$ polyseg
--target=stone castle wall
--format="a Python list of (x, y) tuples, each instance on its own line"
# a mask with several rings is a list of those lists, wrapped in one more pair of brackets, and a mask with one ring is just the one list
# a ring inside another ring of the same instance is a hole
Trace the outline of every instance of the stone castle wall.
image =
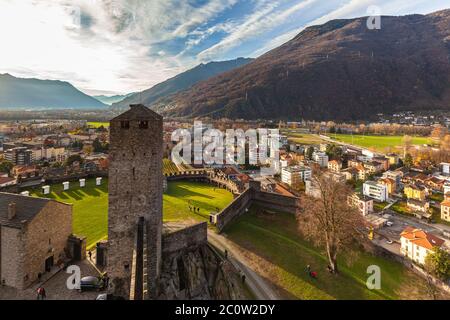
[(162, 243), (162, 254), (170, 254), (179, 251), (185, 250), (207, 244), (207, 222), (202, 222), (176, 231), (163, 234)]
[(0, 268), (1, 284), (19, 289), (23, 289), (23, 264), (24, 248), (22, 244), (22, 231), (23, 230), (0, 225)]
[(232, 220), (244, 214), (246, 210), (250, 205), (253, 199), (254, 191), (253, 189), (249, 188), (240, 195), (230, 204), (220, 212), (213, 217), (214, 221), (213, 222), (216, 226), (220, 233)]
[(294, 214), (296, 213), (300, 205), (299, 198), (282, 195), (263, 191), (259, 191), (254, 193), (253, 202), (255, 204), (265, 208)]
[(293, 197), (262, 191), (259, 182), (252, 181), (249, 188), (233, 201), (232, 203), (217, 214), (211, 217), (213, 223), (217, 228), (219, 232), (223, 231), (226, 226), (234, 219), (246, 213), (248, 208), (253, 204), (269, 209), (294, 214), (296, 214), (300, 204), (300, 199), (296, 197)]

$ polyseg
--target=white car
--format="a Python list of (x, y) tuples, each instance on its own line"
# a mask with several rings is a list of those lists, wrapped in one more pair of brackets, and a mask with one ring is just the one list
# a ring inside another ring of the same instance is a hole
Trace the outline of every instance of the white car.
[(386, 224), (388, 227), (391, 227), (395, 224), (393, 222), (389, 221), (387, 221)]
[(393, 244), (393, 241), (389, 239), (387, 239), (386, 242), (388, 244)]

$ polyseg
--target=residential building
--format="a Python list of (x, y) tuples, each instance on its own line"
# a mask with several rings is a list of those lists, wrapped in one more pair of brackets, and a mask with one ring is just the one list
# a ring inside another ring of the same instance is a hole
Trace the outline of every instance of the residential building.
[(382, 178), (387, 178), (391, 179), (395, 181), (395, 189), (400, 191), (402, 178), (403, 177), (403, 173), (400, 171), (386, 171), (385, 173), (384, 171)]
[(416, 229), (408, 226), (408, 227), (404, 229), (400, 236), (401, 244), (401, 248), (400, 250), (401, 254), (415, 262), (424, 266), (427, 255), (432, 252), (435, 247), (440, 247), (444, 244), (444, 240), (437, 237), (420, 229)]
[(435, 191), (442, 192), (444, 188), (445, 180), (440, 179), (436, 177), (431, 177), (425, 181), (425, 185), (431, 189)]
[(341, 170), (341, 172), (344, 176), (345, 175), (347, 181), (350, 180), (358, 180), (359, 178), (359, 172), (356, 168), (352, 167), (351, 167)]
[(390, 164), (389, 159), (385, 157), (374, 157), (373, 160), (373, 162), (379, 163), (381, 165), (382, 171), (386, 171), (389, 170)]
[(440, 163), (441, 172), (443, 175), (450, 176), (450, 163), (448, 163), (442, 162), (444, 163)]
[(0, 177), (0, 188), (3, 188), (9, 186), (15, 185), (17, 182), (15, 178), (7, 177), (7, 176), (5, 177)]
[(340, 172), (342, 168), (342, 162), (337, 160), (332, 160), (328, 162), (328, 169), (331, 171), (336, 172)]
[(408, 199), (413, 199), (423, 201), (425, 201), (426, 197), (428, 193), (425, 187), (413, 184), (405, 186), (404, 191), (404, 193)]
[(398, 165), (399, 161), (399, 157), (398, 155), (394, 153), (391, 153), (385, 156), (388, 158), (390, 166), (391, 165)]
[(315, 152), (313, 155), (313, 160), (319, 164), (321, 168), (327, 168), (328, 166), (328, 161), (329, 159), (327, 154), (323, 152)]
[(282, 168), (281, 173), (281, 181), (284, 183), (288, 184), (290, 186), (298, 186), (298, 185), (306, 180), (310, 180), (311, 178), (312, 171), (309, 167), (301, 166), (288, 166), (290, 167), (286, 167)]
[(395, 193), (396, 191), (396, 183), (393, 179), (387, 178), (382, 178), (378, 180), (378, 184), (379, 183), (387, 186), (389, 196)]
[(383, 171), (383, 165), (380, 163), (375, 161), (372, 161), (368, 162), (364, 162), (363, 164), (364, 168), (368, 171), (369, 174), (375, 174), (380, 172)]
[[(305, 180), (305, 193), (310, 196), (317, 198), (321, 198), (321, 193), (318, 185), (316, 180), (312, 178), (313, 179)], [(346, 182), (346, 178), (344, 174), (331, 172), (332, 171), (328, 171), (323, 174), (326, 179), (330, 179), (338, 183), (344, 183)]]
[(410, 211), (414, 213), (415, 212), (428, 213), (430, 206), (430, 205), (429, 201), (423, 201), (412, 199), (408, 199), (407, 202), (407, 206)]
[(446, 197), (444, 201), (442, 201), (440, 205), (441, 207), (441, 219), (446, 221), (450, 222), (450, 198), (448, 197)]
[(348, 204), (358, 209), (360, 213), (364, 216), (365, 216), (373, 212), (373, 199), (370, 198), (366, 196), (356, 193), (352, 194), (354, 195), (348, 197)]
[(33, 156), (33, 152), (25, 147), (18, 147), (10, 149), (9, 149), (4, 152), (4, 156), (5, 160), (9, 161), (17, 165), (29, 165), (34, 161)]
[(381, 202), (386, 202), (389, 198), (387, 186), (376, 182), (374, 181), (368, 181), (363, 184), (363, 193), (364, 195), (375, 199)]

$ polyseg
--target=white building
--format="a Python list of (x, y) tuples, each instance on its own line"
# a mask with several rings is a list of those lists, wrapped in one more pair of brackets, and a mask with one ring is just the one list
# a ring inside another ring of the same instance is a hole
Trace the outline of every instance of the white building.
[(322, 167), (327, 168), (328, 166), (328, 161), (329, 159), (327, 154), (323, 152), (315, 152), (313, 155), (313, 160), (319, 164), (321, 168)]
[(291, 186), (296, 186), (300, 183), (311, 179), (312, 170), (310, 168), (303, 166), (288, 166), (290, 167), (286, 167), (282, 168), (281, 173), (281, 181)]
[(363, 193), (364, 195), (375, 199), (381, 202), (384, 202), (388, 200), (388, 189), (386, 185), (380, 184), (373, 181), (368, 181), (363, 184)]
[(426, 256), (436, 247), (441, 247), (445, 241), (435, 236), (420, 229), (416, 229), (412, 227), (406, 227), (401, 234), (401, 250), (400, 248), (401, 254), (415, 262), (424, 265)]
[(373, 199), (370, 198), (366, 196), (356, 193), (352, 194), (354, 195), (348, 197), (348, 204), (353, 207), (358, 209), (360, 213), (364, 216), (365, 216), (373, 212)]
[(447, 176), (450, 175), (450, 163), (443, 163), (445, 162), (441, 163), (440, 164), (442, 174)]

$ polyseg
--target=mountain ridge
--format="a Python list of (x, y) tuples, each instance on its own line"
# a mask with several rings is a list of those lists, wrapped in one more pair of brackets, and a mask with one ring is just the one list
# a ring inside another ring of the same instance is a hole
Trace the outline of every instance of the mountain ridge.
[(450, 10), (444, 10), (427, 15), (383, 16), (381, 30), (368, 30), (366, 24), (367, 18), (342, 19), (330, 21), (322, 25), (306, 28), (291, 40), (261, 56), (248, 64), (229, 72), (218, 75), (195, 85), (191, 88), (157, 101), (153, 106), (155, 110), (167, 116), (182, 117), (242, 118), (247, 119), (283, 119), (302, 118), (318, 120), (357, 120), (366, 119), (376, 114), (406, 110), (423, 110), (439, 108), (449, 110), (450, 104)]
[(128, 108), (129, 104), (142, 103), (150, 105), (158, 100), (167, 96), (186, 89), (197, 83), (208, 79), (213, 76), (221, 73), (242, 66), (254, 60), (250, 58), (241, 58), (243, 57), (232, 60), (224, 61), (214, 61), (207, 63), (202, 63), (188, 70), (162, 82), (157, 84), (152, 87), (141, 92), (138, 92), (117, 103), (112, 104), (113, 108), (123, 109)]
[(0, 74), (0, 109), (17, 109), (32, 108), (55, 109), (92, 109), (105, 108), (107, 106), (94, 98), (82, 92), (70, 83), (66, 81), (56, 80), (45, 80), (34, 78), (22, 78), (16, 77), (8, 73), (4, 74)]

